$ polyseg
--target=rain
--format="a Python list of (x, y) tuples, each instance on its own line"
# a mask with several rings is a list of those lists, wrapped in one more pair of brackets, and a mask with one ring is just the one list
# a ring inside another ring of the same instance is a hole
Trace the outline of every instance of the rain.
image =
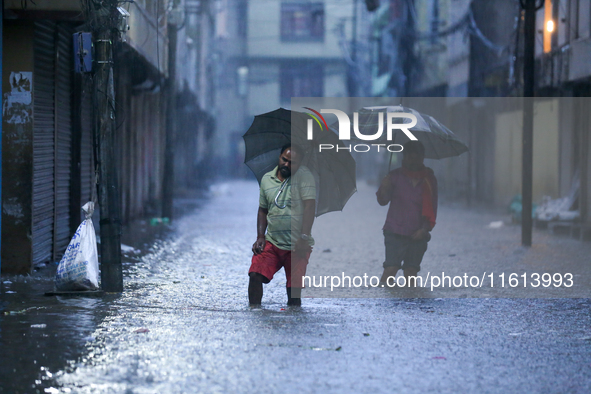
[(352, 392), (587, 393), (591, 391), (591, 168), (589, 150), (591, 6), (590, 0), (276, 0), (85, 0), (41, 1), (4, 1), (2, 12), (2, 220), (0, 298), (0, 393), (155, 393)]

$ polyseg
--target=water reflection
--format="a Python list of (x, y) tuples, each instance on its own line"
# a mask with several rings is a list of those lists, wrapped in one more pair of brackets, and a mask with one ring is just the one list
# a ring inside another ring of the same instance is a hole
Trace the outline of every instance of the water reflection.
[(78, 357), (83, 346), (92, 338), (92, 334), (97, 324), (104, 317), (105, 301), (99, 299), (83, 298), (45, 297), (44, 292), (52, 289), (53, 279), (43, 278), (10, 277), (10, 287), (14, 293), (3, 293), (0, 321), (0, 379), (4, 392), (16, 393), (27, 392), (24, 388), (46, 388), (51, 385), (55, 371), (62, 369), (69, 361)]

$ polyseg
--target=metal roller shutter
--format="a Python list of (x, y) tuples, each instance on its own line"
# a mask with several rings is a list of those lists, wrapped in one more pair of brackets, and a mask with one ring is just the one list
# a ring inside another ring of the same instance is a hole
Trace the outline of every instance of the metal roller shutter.
[(54, 115), (55, 107), (55, 23), (48, 21), (42, 21), (35, 24), (34, 58), (34, 76), (33, 80), (34, 104), (33, 157), (32, 240), (33, 247), (32, 258), (32, 263), (34, 267), (52, 260), (54, 221), (54, 157), (55, 119)]
[(56, 85), (55, 110), (56, 118), (55, 141), (55, 195), (54, 246), (53, 259), (57, 260), (61, 258), (69, 242), (70, 234), (69, 216), (70, 204), (70, 184), (72, 116), (71, 107), (73, 60), (72, 37), (73, 29), (66, 25), (58, 24), (56, 34)]
[(81, 196), (80, 207), (84, 204), (92, 199), (92, 190), (94, 183), (95, 175), (94, 171), (93, 134), (92, 122), (93, 120), (92, 101), (91, 88), (90, 83), (87, 82), (82, 84), (83, 88), (81, 99), (81, 169), (80, 173), (81, 179)]
[(65, 250), (70, 239), (69, 218), (71, 147), (71, 123), (72, 57), (71, 30), (65, 25), (58, 25), (51, 21), (40, 21), (35, 23), (34, 62), (34, 76), (33, 80), (34, 102), (33, 159), (33, 201), (32, 236), (33, 242), (32, 261), (33, 267), (59, 259)]

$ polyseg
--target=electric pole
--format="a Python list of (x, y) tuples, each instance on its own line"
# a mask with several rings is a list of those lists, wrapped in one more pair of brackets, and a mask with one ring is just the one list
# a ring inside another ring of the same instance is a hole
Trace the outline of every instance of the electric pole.
[(541, 5), (536, 6), (536, 0), (520, 0), (521, 6), (524, 10), (524, 65), (523, 69), (524, 87), (523, 95), (524, 99), (522, 146), (522, 246), (531, 246), (532, 242), (532, 228), (533, 160), (533, 106), (535, 82), (535, 46), (536, 24), (536, 11), (542, 7), (544, 3), (542, 0)]
[(121, 226), (119, 200), (119, 193), (115, 149), (115, 122), (116, 118), (113, 70), (113, 43), (116, 38), (116, 23), (118, 19), (117, 2), (113, 0), (107, 0), (100, 2), (90, 2), (95, 50), (94, 96), (95, 106), (95, 114), (94, 131), (98, 147), (99, 199), (100, 214), (101, 258), (101, 275), (102, 289), (106, 292), (123, 292), (123, 287), (121, 252)]
[(168, 66), (169, 76), (166, 85), (166, 93), (168, 97), (166, 105), (166, 114), (165, 153), (163, 186), (162, 217), (168, 217), (171, 221), (173, 218), (173, 208), (174, 186), (175, 182), (174, 175), (174, 157), (177, 110), (176, 99), (176, 66), (177, 28), (176, 24), (169, 23), (167, 29), (169, 42), (168, 57)]

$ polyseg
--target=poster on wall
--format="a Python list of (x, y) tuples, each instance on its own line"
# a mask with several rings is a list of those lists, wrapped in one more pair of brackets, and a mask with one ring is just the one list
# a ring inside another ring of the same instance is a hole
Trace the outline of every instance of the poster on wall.
[(3, 119), (9, 124), (23, 124), (31, 122), (32, 118), (32, 99), (31, 95), (32, 83), (32, 72), (11, 72), (9, 79), (10, 87), (11, 91), (4, 94), (2, 110)]

